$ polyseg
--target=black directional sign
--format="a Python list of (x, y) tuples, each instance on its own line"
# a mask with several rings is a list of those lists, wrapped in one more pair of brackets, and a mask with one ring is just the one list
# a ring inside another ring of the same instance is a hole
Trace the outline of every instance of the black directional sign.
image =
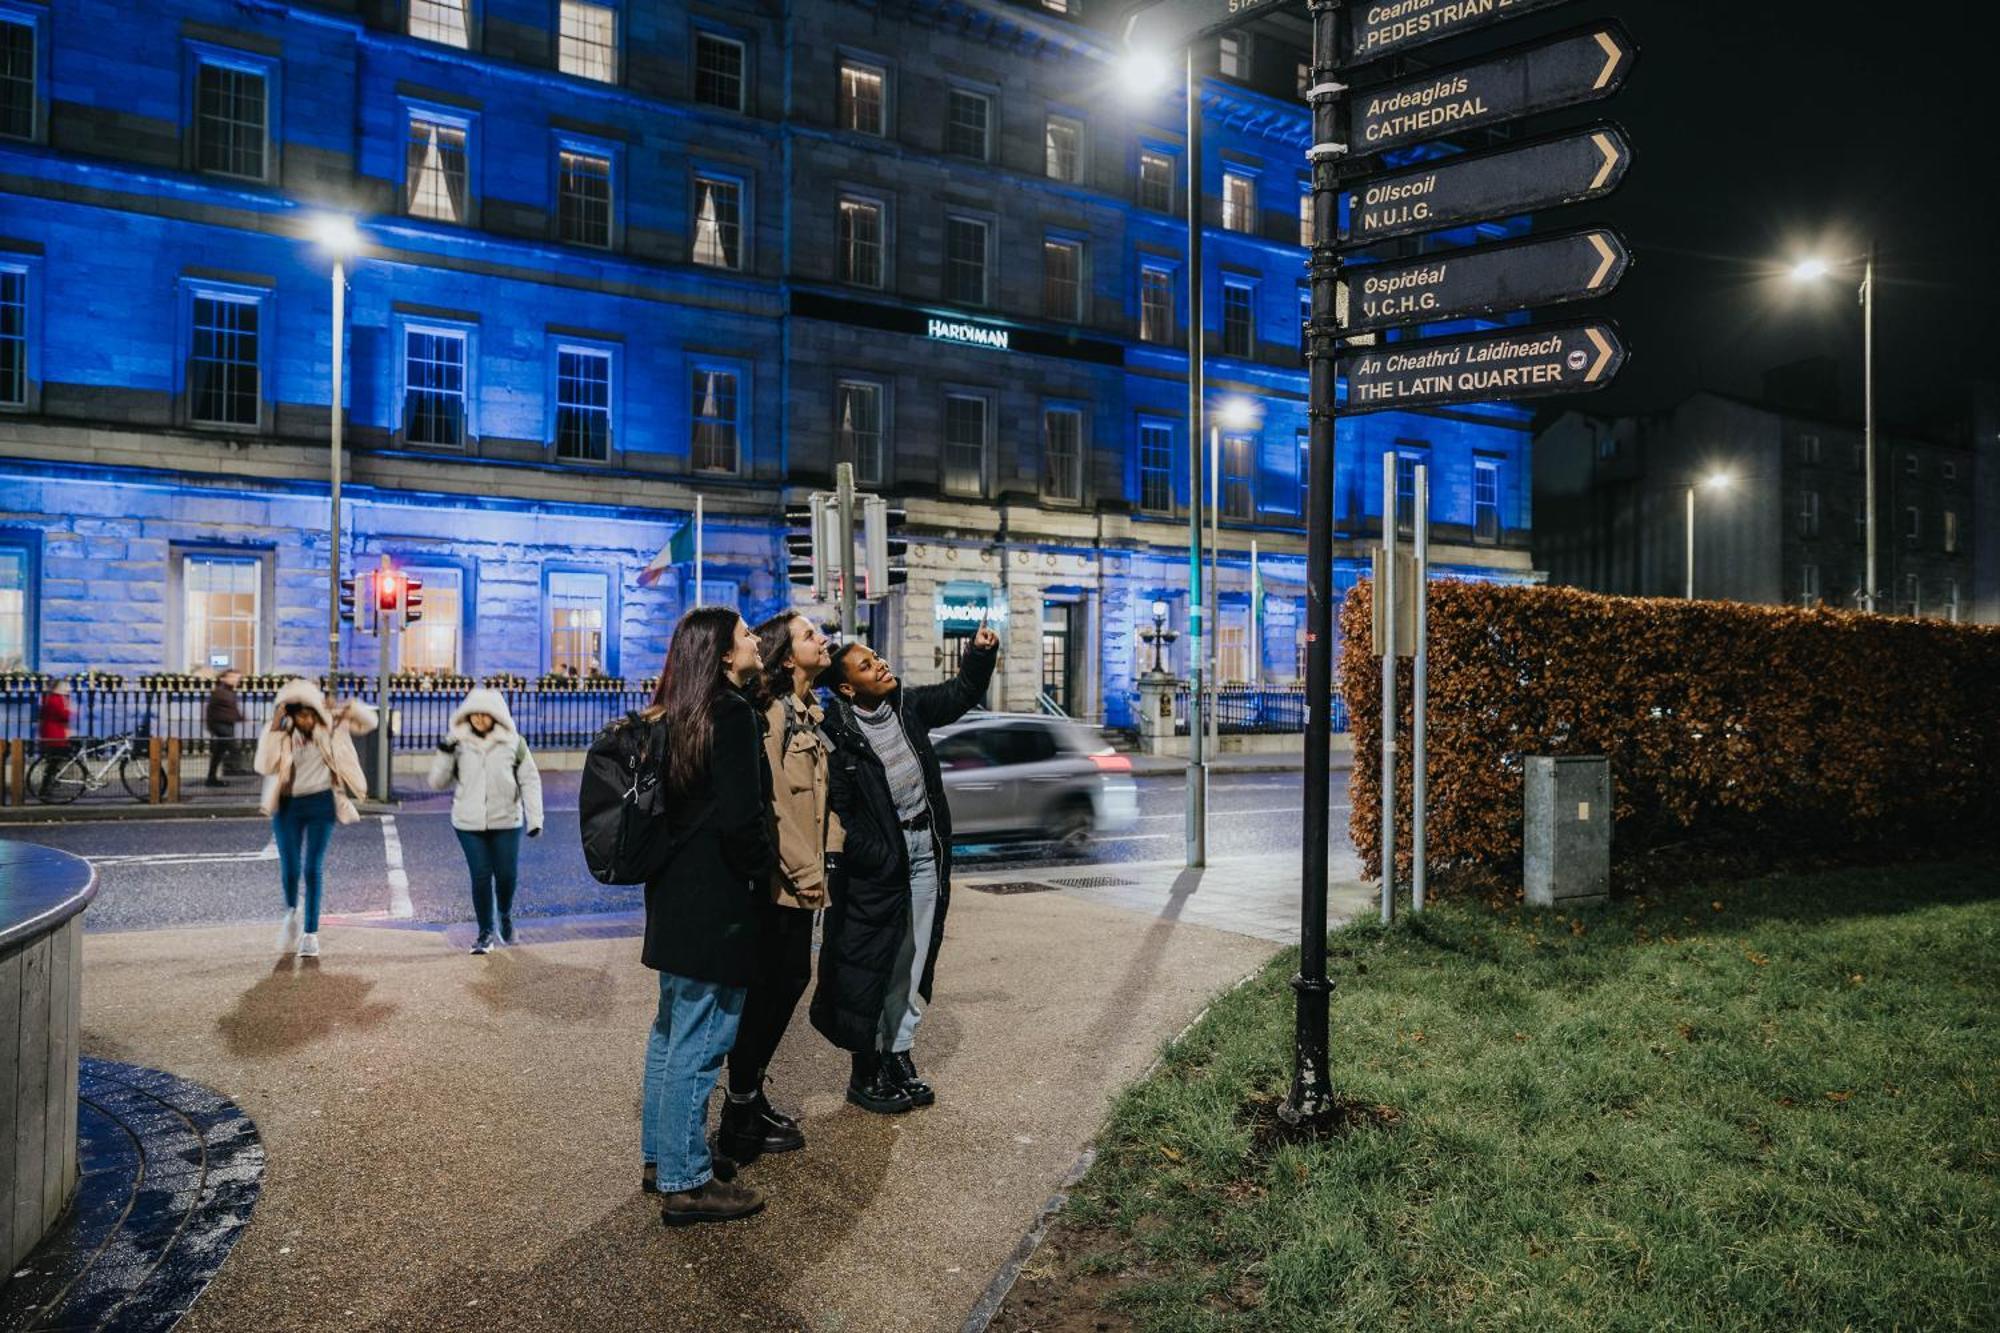
[(1569, 0), (1378, 0), (1354, 8), (1348, 37), (1343, 49), (1343, 64), (1361, 63), (1489, 26), (1494, 23), (1551, 7)]
[(1525, 214), (1603, 197), (1617, 188), (1630, 164), (1633, 154), (1622, 132), (1614, 126), (1600, 125), (1585, 131), (1512, 149), (1428, 163), (1421, 167), (1372, 178), (1346, 191), (1341, 209), (1343, 242), (1362, 244), (1497, 218)]
[(1636, 58), (1636, 48), (1621, 26), (1606, 23), (1488, 59), (1393, 83), (1356, 95), (1352, 112), (1350, 139), (1353, 153), (1376, 153), (1610, 96), (1621, 87)]
[(1608, 386), (1624, 362), (1626, 353), (1615, 326), (1605, 320), (1567, 325), (1506, 329), (1453, 338), (1345, 349), (1338, 358), (1338, 373), (1349, 389), (1343, 410), (1348, 413), (1588, 392)]
[(1355, 332), (1501, 313), (1608, 295), (1618, 285), (1630, 263), (1629, 252), (1616, 232), (1599, 228), (1521, 242), (1430, 254), (1419, 260), (1355, 267), (1345, 274), (1348, 301), (1344, 331)]
[(1163, 53), (1175, 51), (1202, 37), (1235, 25), (1255, 16), (1262, 11), (1275, 9), (1286, 0), (1159, 0), (1130, 14), (1125, 31), (1125, 42), (1130, 49)]

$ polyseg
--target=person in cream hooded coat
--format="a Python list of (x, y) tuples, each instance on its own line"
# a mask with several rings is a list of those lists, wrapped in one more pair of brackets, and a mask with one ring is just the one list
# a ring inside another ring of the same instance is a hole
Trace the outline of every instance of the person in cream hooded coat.
[(517, 939), (511, 913), (516, 887), (521, 835), (538, 836), (544, 827), (541, 779), (531, 751), (518, 733), (503, 696), (494, 689), (472, 690), (453, 713), (448, 733), (438, 745), (427, 779), (434, 790), (454, 787), (451, 821), (467, 860), (479, 933), (473, 954), (488, 953), (496, 939), (510, 946)]
[(331, 707), (321, 689), (308, 679), (291, 679), (277, 693), (271, 718), (259, 738), (253, 768), (264, 778), (259, 808), (271, 818), (287, 911), (279, 932), (279, 950), (310, 958), (320, 953), (318, 930), (323, 887), (323, 867), (333, 825), (353, 823), (360, 817), (355, 803), (366, 794), (366, 781), (351, 737), (373, 731), (378, 719), (373, 709), (356, 699)]

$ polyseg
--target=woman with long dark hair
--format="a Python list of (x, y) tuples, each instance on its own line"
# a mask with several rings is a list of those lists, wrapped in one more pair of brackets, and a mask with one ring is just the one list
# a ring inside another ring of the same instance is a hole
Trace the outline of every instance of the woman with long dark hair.
[(787, 611), (764, 621), (756, 630), (763, 666), (764, 751), (771, 771), (778, 861), (767, 890), (756, 902), (759, 931), (757, 967), (728, 1064), (728, 1081), (719, 1134), (720, 1151), (744, 1165), (763, 1153), (802, 1149), (806, 1140), (795, 1119), (773, 1107), (764, 1090), (766, 1070), (811, 979), (813, 915), (827, 903), (829, 867), (843, 846), (840, 823), (828, 810), (828, 740), (821, 727), (824, 717), (812, 685), (831, 662), (831, 645), (809, 617)]
[(761, 1210), (764, 1198), (754, 1189), (716, 1179), (706, 1135), (707, 1107), (725, 1058), (734, 1042), (755, 967), (758, 930), (756, 907), (776, 864), (771, 824), (770, 781), (758, 714), (744, 692), (756, 681), (761, 662), (757, 641), (737, 612), (706, 606), (685, 614), (675, 632), (649, 715), (665, 723), (666, 741), (662, 761), (676, 848), (645, 887), (644, 964), (660, 973), (658, 1011), (649, 1036), (645, 1065), (642, 1152), (667, 1225), (732, 1220)]

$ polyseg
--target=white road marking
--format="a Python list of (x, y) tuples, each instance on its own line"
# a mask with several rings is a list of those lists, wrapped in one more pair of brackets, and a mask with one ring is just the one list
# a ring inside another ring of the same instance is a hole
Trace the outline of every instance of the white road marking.
[(87, 856), (87, 860), (98, 866), (155, 866), (248, 863), (278, 860), (277, 844), (272, 839), (262, 850), (252, 853), (154, 853)]
[(408, 920), (414, 915), (395, 816), (383, 815), (381, 821), (390, 897), (389, 916)]

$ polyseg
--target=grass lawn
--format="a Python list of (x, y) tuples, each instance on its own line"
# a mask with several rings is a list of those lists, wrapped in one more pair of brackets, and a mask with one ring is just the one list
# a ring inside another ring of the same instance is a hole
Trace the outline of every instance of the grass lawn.
[(1169, 1050), (1157, 1074), (1123, 1094), (1099, 1142), (1099, 1156), (993, 1326), (996, 1330), (1155, 1329), (1974, 1329), (2000, 1328), (2000, 863), (1987, 860), (1838, 871), (1702, 886), (1568, 914), (1478, 903), (1447, 904), (1389, 930), (1359, 924), (1334, 935), (1333, 1074), (1339, 1094), (1387, 1111), (1333, 1140), (1268, 1143), (1245, 1104), (1282, 1095), (1290, 1084), (1294, 950), (1226, 998)]

